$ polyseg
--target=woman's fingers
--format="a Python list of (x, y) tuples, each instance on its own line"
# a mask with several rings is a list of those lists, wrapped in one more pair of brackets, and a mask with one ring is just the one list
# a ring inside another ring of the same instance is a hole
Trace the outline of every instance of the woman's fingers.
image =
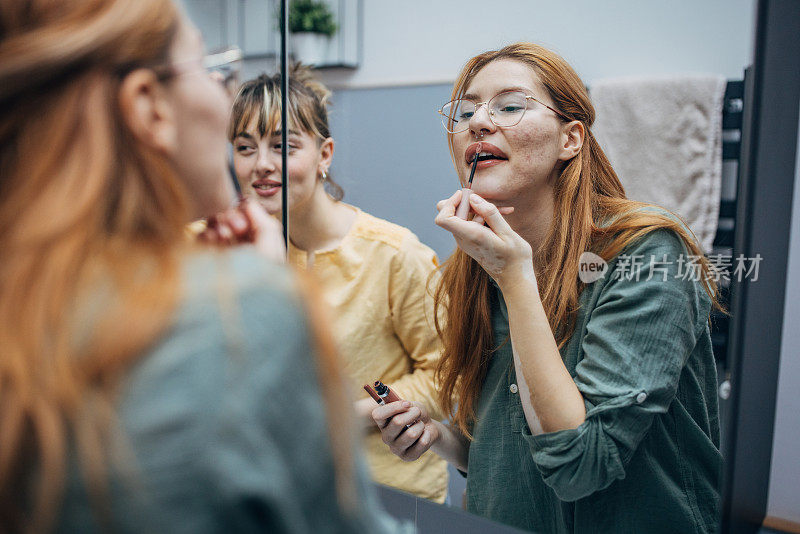
[(438, 211), (441, 211), (448, 203), (453, 205), (453, 213), (456, 207), (460, 201), (462, 194), (462, 190), (458, 190), (452, 195), (447, 199), (441, 200), (437, 203), (436, 207)]
[(227, 214), (223, 212), (217, 215), (215, 228), (218, 238), (218, 242), (224, 245), (228, 245), (234, 243), (234, 234), (229, 225)]
[(425, 425), (421, 420), (404, 427), (398, 435), (389, 445), (399, 451), (404, 452), (413, 445), (421, 436), (425, 428)]
[(508, 215), (512, 213), (513, 213), (515, 208), (512, 206), (507, 206), (505, 207), (498, 207), (498, 209), (501, 215)]
[(247, 217), (242, 211), (234, 209), (229, 211), (227, 214), (227, 220), (232, 233), (239, 239), (247, 238), (251, 224)]
[(243, 199), (238, 206), (219, 213), (207, 219), (207, 228), (197, 236), (201, 242), (223, 246), (247, 243), (254, 244), (257, 250), (273, 261), (285, 261), (285, 250), (280, 223), (265, 212), (262, 208), (252, 201)]
[(429, 449), (438, 436), (438, 432), (435, 423), (431, 421), (424, 406), (416, 402), (398, 401), (385, 405), (376, 407), (372, 412), (372, 417), (381, 429), (382, 440), (388, 445), (392, 453), (406, 461), (413, 461)]
[(478, 195), (473, 193), (470, 197), (470, 204), (475, 213), (482, 218), (495, 233), (500, 236), (513, 234), (514, 233), (507, 221), (505, 220), (500, 211), (494, 204), (485, 200)]
[(417, 459), (428, 450), (432, 446), (434, 439), (434, 425), (425, 425), (420, 437), (409, 447), (404, 452), (401, 456), (399, 457), (405, 461), (413, 461)]
[(388, 404), (377, 406), (372, 412), (372, 417), (376, 424), (381, 428), (385, 427), (389, 419), (393, 418), (396, 415), (407, 411), (414, 406), (408, 401), (397, 401)]
[(421, 414), (418, 408), (412, 406), (408, 411), (400, 413), (392, 417), (385, 420), (385, 424), (381, 429), (382, 439), (386, 445), (396, 446), (396, 442), (403, 433), (407, 431), (408, 427), (415, 423), (419, 420)]
[(252, 201), (244, 200), (240, 205), (239, 209), (246, 218), (248, 222), (249, 239), (253, 242), (258, 250), (267, 257), (275, 261), (284, 261), (286, 255), (281, 224), (274, 218), (269, 216), (265, 210)]

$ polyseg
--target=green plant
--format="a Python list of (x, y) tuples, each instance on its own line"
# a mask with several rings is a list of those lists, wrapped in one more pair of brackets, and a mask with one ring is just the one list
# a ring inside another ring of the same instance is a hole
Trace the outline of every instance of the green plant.
[(337, 27), (334, 17), (327, 3), (322, 0), (291, 0), (289, 4), (289, 10), (288, 19), (289, 31), (293, 33), (302, 32), (310, 32), (322, 34), (329, 37), (335, 34)]

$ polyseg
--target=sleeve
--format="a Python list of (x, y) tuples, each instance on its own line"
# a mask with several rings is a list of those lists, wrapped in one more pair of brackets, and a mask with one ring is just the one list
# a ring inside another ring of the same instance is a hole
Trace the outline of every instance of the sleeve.
[[(547, 484), (565, 501), (575, 501), (605, 488), (618, 479), (624, 478), (626, 467), (656, 415), (666, 413), (675, 396), (682, 370), (705, 328), (710, 308), (710, 299), (699, 281), (681, 278), (681, 258), (685, 258), (686, 250), (678, 235), (668, 230), (656, 230), (633, 244), (610, 264), (597, 304), (591, 312), (580, 348), (584, 357), (576, 367), (575, 382), (585, 399), (586, 419), (578, 428), (533, 436), (527, 427), (522, 430), (534, 461)], [(638, 279), (619, 275), (622, 271), (613, 267), (624, 258), (641, 261)]]
[[(239, 317), (243, 331), (248, 333), (239, 354), (230, 354), (231, 362), (218, 416), (210, 432), (205, 460), (209, 474), (209, 491), (215, 496), (211, 503), (218, 523), (229, 531), (290, 533), (320, 531), (342, 533), (368, 530), (371, 526), (379, 532), (411, 532), (410, 526), (399, 524), (381, 510), (374, 496), (357, 443), (354, 451), (356, 468), (352, 474), (357, 496), (357, 505), (353, 511), (344, 510), (337, 502), (336, 477), (327, 421), (330, 410), (350, 408), (326, 406), (319, 391), (314, 350), (307, 323), (296, 295), (284, 289), (265, 290), (254, 286), (239, 296)], [(274, 272), (263, 281), (264, 286), (276, 286), (276, 281), (291, 283), (288, 277)]]
[(435, 254), (431, 249), (419, 242), (413, 234), (409, 234), (404, 240), (400, 249), (392, 259), (390, 268), (389, 303), (394, 331), (412, 362), (412, 371), (401, 378), (392, 382), (392, 387), (402, 398), (422, 402), (427, 406), (430, 416), (435, 419), (441, 419), (443, 415), (438, 403), (434, 380), (435, 371), (442, 348), (441, 343), (433, 323), (433, 300), (431, 288), (435, 287), (436, 268), (438, 264)]

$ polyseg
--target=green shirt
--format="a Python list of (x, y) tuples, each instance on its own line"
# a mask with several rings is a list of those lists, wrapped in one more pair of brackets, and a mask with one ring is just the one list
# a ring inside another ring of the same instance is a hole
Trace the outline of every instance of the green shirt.
[[(560, 353), (585, 402), (586, 420), (577, 428), (533, 436), (528, 428), (517, 389), (511, 345), (506, 306), (499, 289), (493, 292), (492, 315), (495, 350), (480, 395), (468, 459), (467, 510), (486, 517), (535, 532), (694, 533), (717, 531), (721, 463), (715, 365), (708, 322), (711, 301), (699, 281), (682, 278), (688, 252), (676, 233), (659, 229), (638, 240), (611, 261), (604, 277), (588, 285), (581, 294), (575, 332)], [(622, 267), (642, 263), (636, 280), (635, 270)]]
[[(359, 505), (349, 514), (337, 505), (334, 463), (316, 368), (315, 351), (304, 314), (287, 268), (268, 263), (247, 247), (230, 251), (193, 254), (183, 265), (183, 296), (169, 329), (133, 364), (121, 388), (117, 415), (122, 428), (124, 471), (115, 466), (111, 498), (111, 533), (205, 533), (254, 532), (291, 533), (412, 532), (411, 525), (399, 525), (380, 510), (358, 449), (355, 476)], [(81, 475), (73, 458), (56, 531), (62, 533), (104, 531), (93, 510)]]

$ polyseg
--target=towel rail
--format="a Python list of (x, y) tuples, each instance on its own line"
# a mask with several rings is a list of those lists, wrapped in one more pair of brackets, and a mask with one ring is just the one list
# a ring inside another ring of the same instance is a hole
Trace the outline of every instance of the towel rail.
[[(743, 122), (744, 80), (732, 80), (727, 83), (723, 104), (722, 125), (724, 135), (722, 153), (723, 162), (733, 162), (732, 166), (723, 166), (723, 181), (739, 181), (739, 161), (741, 150), (741, 130)], [(718, 229), (713, 242), (713, 254), (720, 254), (735, 260), (733, 249), (737, 198), (722, 198), (720, 202)], [(727, 370), (727, 353), (729, 342), (729, 316), (715, 311), (711, 315), (712, 324), (711, 337), (715, 358), (720, 366)], [(720, 300), (727, 308), (730, 301), (730, 283), (722, 278), (720, 282)], [(736, 187), (722, 188), (735, 191)]]

